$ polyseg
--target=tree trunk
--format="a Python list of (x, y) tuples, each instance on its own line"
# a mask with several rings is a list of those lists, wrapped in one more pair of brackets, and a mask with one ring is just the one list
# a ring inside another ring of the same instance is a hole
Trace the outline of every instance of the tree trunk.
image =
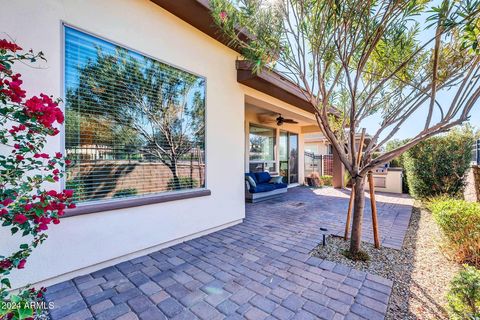
[(176, 160), (172, 160), (170, 166), (169, 164), (169, 168), (171, 171), (173, 176), (172, 179), (172, 188), (173, 190), (180, 189), (180, 181), (178, 175), (177, 161)]
[(363, 217), (365, 205), (365, 193), (364, 191), (365, 177), (357, 176), (354, 181), (355, 185), (354, 192), (355, 192), (354, 207), (353, 221), (352, 226), (351, 239), (350, 252), (352, 256), (357, 255), (361, 248), (362, 230)]

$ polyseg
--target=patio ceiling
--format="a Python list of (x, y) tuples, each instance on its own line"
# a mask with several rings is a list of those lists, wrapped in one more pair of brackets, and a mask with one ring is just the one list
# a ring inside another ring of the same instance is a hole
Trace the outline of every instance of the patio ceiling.
[[(274, 72), (265, 70), (258, 74), (253, 74), (249, 63), (246, 61), (236, 61), (237, 77), (238, 82), (290, 104), (308, 112), (314, 113), (313, 107), (303, 94), (301, 88)], [(226, 37), (224, 37), (216, 26), (212, 18), (208, 0), (150, 0), (153, 2), (204, 33), (241, 54), (241, 50), (236, 46), (231, 44)], [(246, 33), (240, 32), (239, 35), (242, 40), (248, 41), (249, 37)]]

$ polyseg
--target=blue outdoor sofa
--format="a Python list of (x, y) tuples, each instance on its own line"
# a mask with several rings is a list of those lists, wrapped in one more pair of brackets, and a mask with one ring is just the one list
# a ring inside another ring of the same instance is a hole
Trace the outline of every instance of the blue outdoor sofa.
[(282, 176), (277, 176), (273, 177), (267, 172), (258, 172), (254, 173), (245, 173), (245, 184), (246, 188), (245, 192), (246, 202), (256, 202), (266, 200), (279, 195), (287, 192), (287, 184), (282, 182)]

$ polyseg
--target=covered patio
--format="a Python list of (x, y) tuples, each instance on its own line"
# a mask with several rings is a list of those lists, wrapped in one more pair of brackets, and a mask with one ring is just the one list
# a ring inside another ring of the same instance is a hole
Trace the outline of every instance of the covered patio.
[[(310, 252), (321, 240), (319, 227), (327, 227), (332, 234), (342, 233), (348, 200), (348, 192), (331, 188), (312, 190), (305, 187), (291, 188), (280, 198), (246, 206), (246, 219), (241, 224), (204, 236), (49, 287), (47, 293), (47, 300), (56, 306), (50, 311), (52, 319), (165, 319), (384, 319), (392, 286), (390, 280), (342, 265), (310, 256)], [(410, 216), (412, 202), (408, 197), (384, 194), (377, 197), (382, 245), (396, 248), (401, 247)], [(371, 240), (369, 212), (366, 208), (364, 228), (366, 242)]]

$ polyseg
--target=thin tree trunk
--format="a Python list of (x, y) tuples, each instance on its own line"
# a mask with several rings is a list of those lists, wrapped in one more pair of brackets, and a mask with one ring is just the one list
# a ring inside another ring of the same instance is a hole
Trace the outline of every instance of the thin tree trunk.
[(352, 256), (357, 255), (361, 248), (362, 228), (364, 210), (365, 206), (365, 195), (364, 191), (365, 177), (356, 176), (355, 181), (355, 186), (354, 190), (355, 194), (354, 205), (354, 210), (352, 227), (350, 252)]
[(178, 175), (177, 161), (176, 160), (172, 160), (171, 165), (170, 163), (169, 168), (171, 171), (173, 176), (172, 179), (172, 189), (174, 190), (179, 189), (181, 188), (180, 183), (180, 181)]

